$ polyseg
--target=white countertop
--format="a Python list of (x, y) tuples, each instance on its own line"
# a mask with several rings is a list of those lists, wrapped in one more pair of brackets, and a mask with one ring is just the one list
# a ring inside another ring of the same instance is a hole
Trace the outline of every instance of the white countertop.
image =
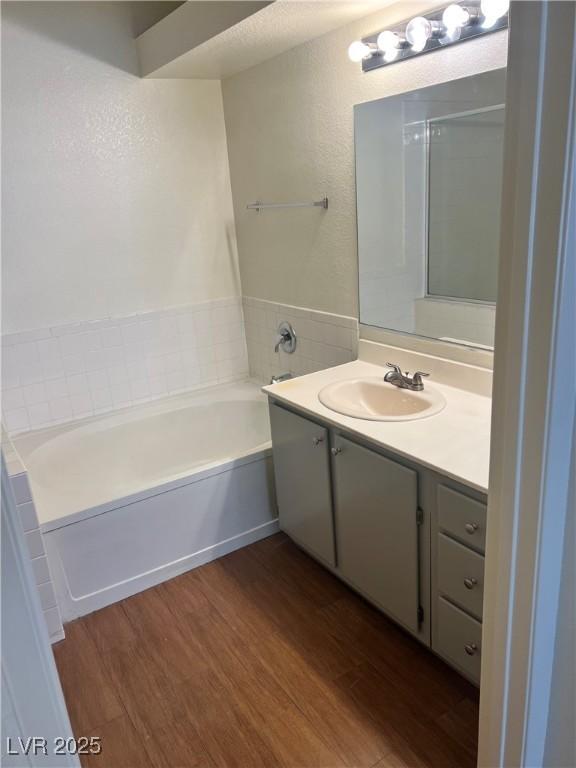
[(379, 365), (361, 360), (353, 362), (289, 380), (281, 383), (264, 387), (263, 391), (275, 399), (322, 421), (358, 436), (484, 493), (488, 491), (491, 402), (490, 397), (433, 380), (424, 384), (441, 392), (446, 400), (446, 407), (439, 413), (427, 418), (398, 422), (371, 421), (342, 415), (322, 405), (318, 399), (318, 391), (334, 381), (373, 376), (383, 376), (388, 370)]

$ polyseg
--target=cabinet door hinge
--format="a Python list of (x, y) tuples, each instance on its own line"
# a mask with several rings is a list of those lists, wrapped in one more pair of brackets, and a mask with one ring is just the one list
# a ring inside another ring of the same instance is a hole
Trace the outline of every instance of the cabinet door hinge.
[(416, 511), (416, 519), (417, 525), (422, 525), (424, 521), (424, 513), (423, 511), (419, 506)]
[(421, 624), (424, 620), (424, 610), (422, 606), (420, 606), (419, 605), (417, 614), (418, 616), (418, 623)]

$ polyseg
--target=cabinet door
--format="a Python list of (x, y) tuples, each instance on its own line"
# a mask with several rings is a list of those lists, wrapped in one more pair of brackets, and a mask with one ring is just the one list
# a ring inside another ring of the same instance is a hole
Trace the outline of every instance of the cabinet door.
[(400, 623), (413, 632), (418, 630), (419, 585), (417, 505), (417, 475), (414, 471), (339, 436), (334, 441), (333, 473), (335, 488), (335, 513), (339, 570), (350, 583)]
[(313, 554), (331, 566), (335, 566), (333, 516), (331, 495), (328, 432), (325, 428), (271, 403), (270, 414), (276, 487), (280, 526), (287, 534)]

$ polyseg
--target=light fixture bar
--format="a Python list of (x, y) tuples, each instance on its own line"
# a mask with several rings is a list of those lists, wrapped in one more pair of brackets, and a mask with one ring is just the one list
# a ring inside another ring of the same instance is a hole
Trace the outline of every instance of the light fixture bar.
[(383, 67), (411, 58), (507, 28), (509, 23), (508, 0), (464, 0), (447, 4), (433, 11), (411, 19), (407, 19), (399, 24), (378, 32), (352, 44), (351, 48), (357, 55), (349, 57), (354, 61), (361, 62), (363, 72)]

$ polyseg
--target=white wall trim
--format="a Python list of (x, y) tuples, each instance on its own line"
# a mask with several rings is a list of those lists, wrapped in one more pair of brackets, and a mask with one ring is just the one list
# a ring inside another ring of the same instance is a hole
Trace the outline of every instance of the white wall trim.
[(576, 324), (574, 320), (574, 265), (576, 245), (574, 234), (574, 134), (576, 63), (576, 4), (516, 1), (511, 14), (500, 271), (496, 335), (492, 449), (488, 514), (479, 757), (479, 766), (545, 766), (544, 754), (550, 702), (554, 692), (551, 687), (565, 525), (569, 505), (570, 459), (574, 437)]

